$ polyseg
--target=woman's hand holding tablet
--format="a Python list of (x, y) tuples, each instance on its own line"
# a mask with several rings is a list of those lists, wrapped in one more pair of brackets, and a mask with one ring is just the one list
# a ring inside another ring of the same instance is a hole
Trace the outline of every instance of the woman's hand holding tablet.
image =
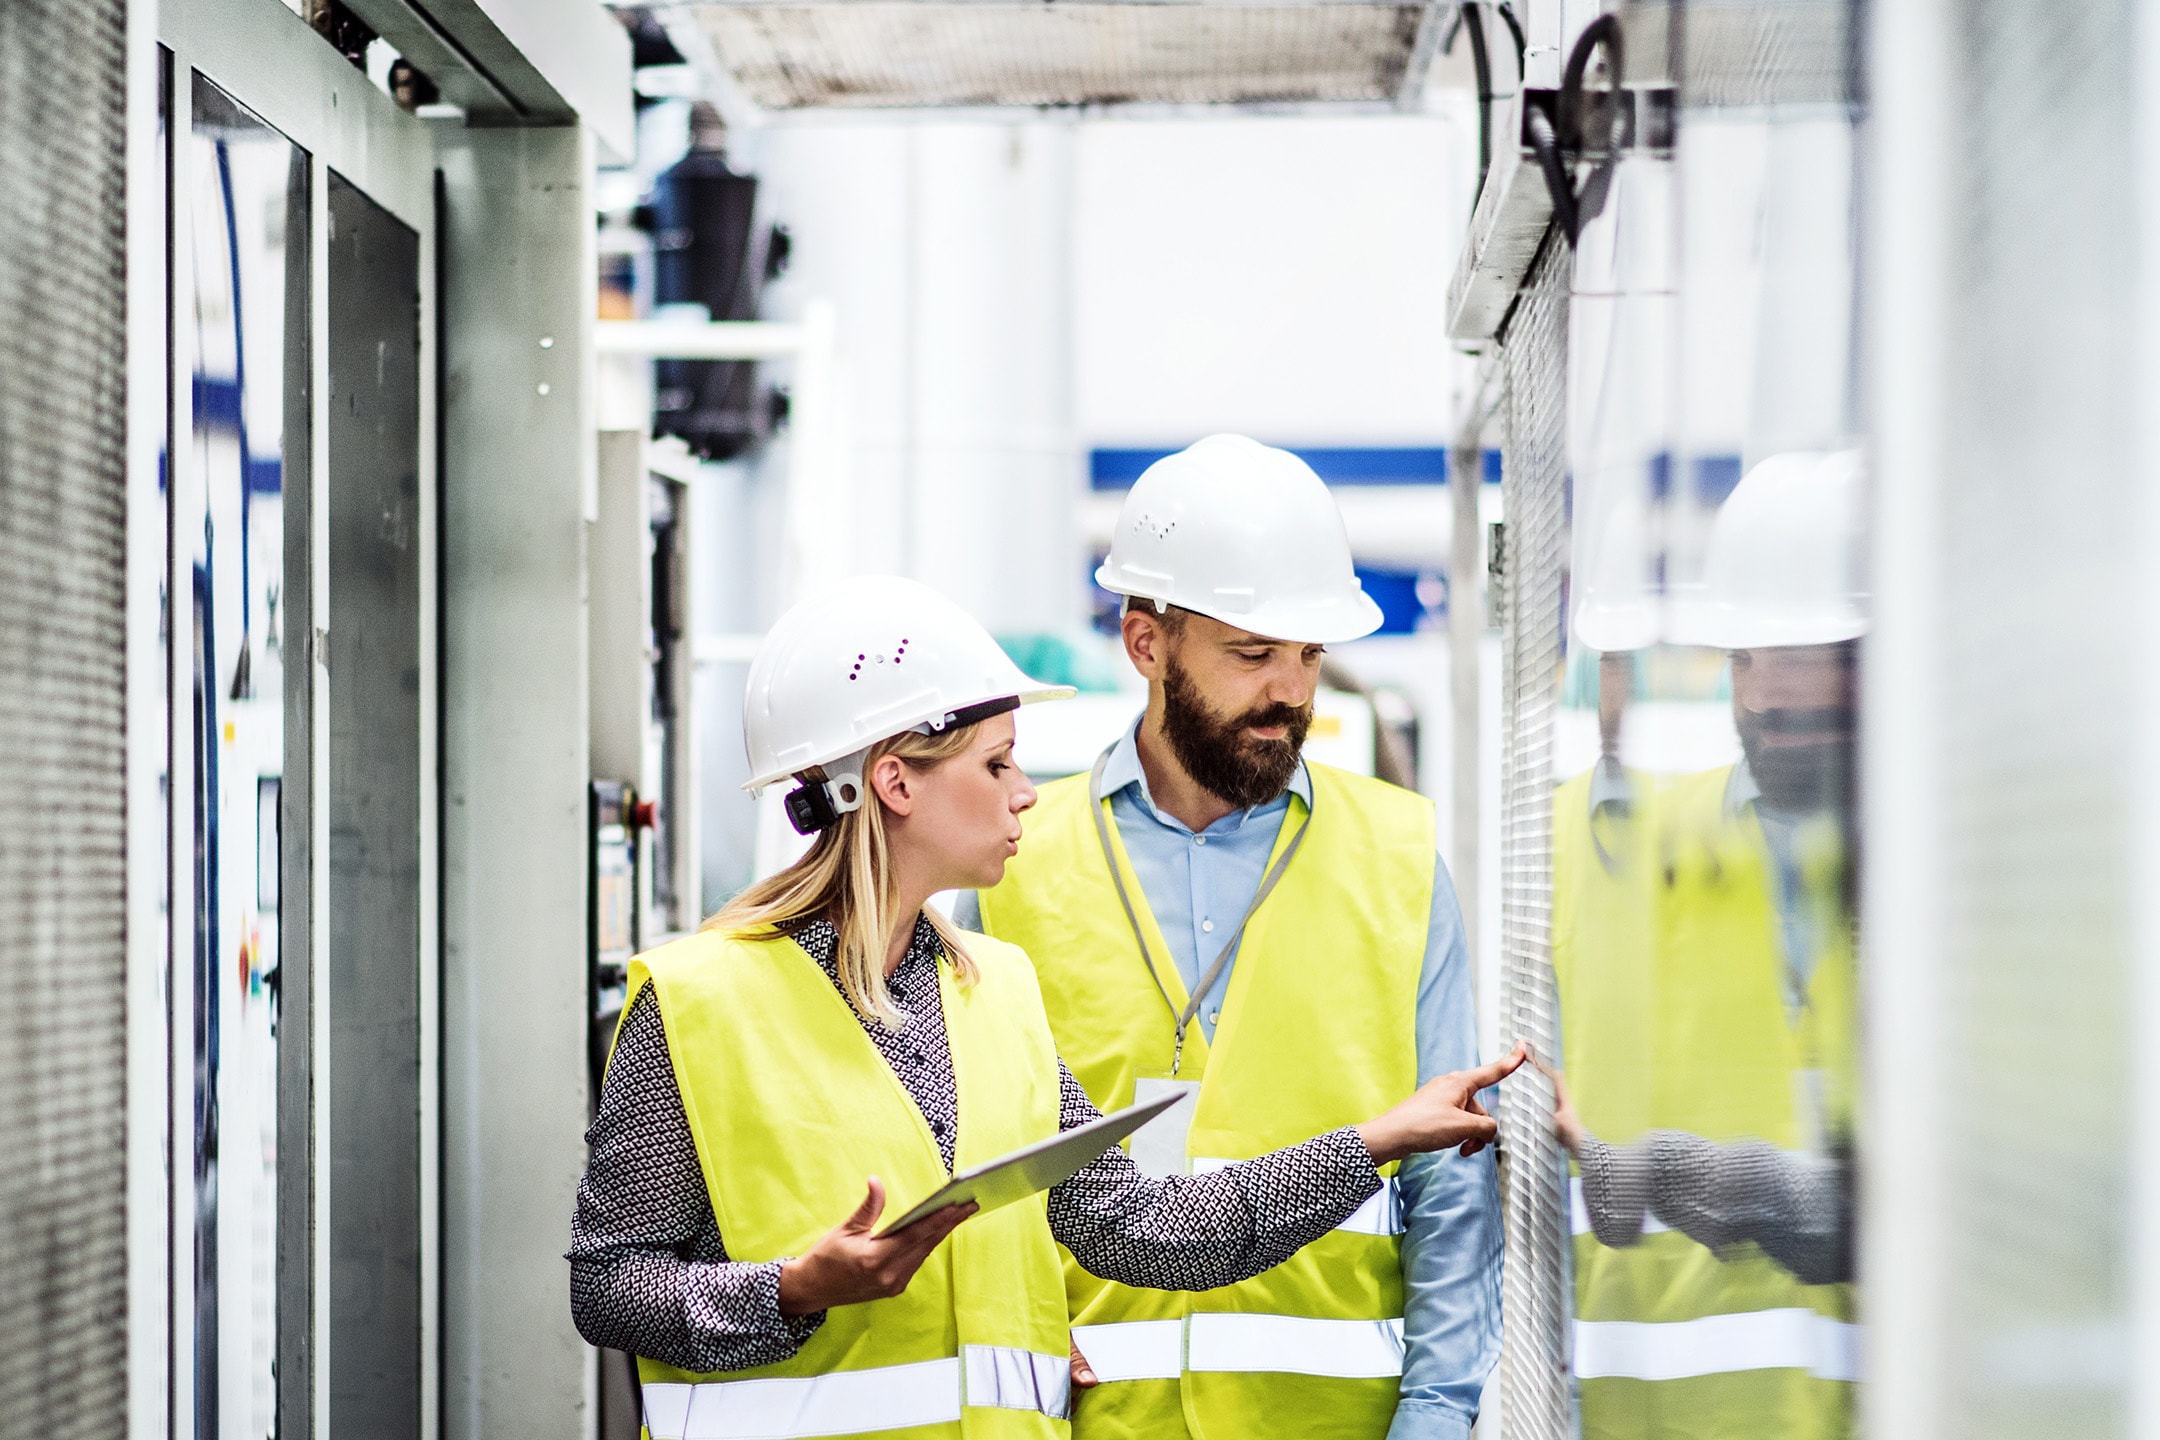
[(864, 1200), (848, 1218), (821, 1237), (805, 1255), (782, 1263), (779, 1284), (779, 1308), (782, 1315), (799, 1316), (845, 1305), (890, 1298), (902, 1293), (924, 1261), (959, 1224), (977, 1212), (974, 1203), (947, 1206), (883, 1236), (873, 1232), (887, 1202), (883, 1182), (872, 1176)]

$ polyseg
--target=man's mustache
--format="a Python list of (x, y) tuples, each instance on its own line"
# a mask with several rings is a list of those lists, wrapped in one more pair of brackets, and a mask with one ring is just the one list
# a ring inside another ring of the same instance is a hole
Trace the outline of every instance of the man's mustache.
[(1294, 727), (1309, 718), (1312, 708), (1293, 706), (1283, 703), (1276, 703), (1255, 708), (1240, 717), (1235, 723), (1239, 728), (1255, 728), (1279, 726)]
[(1848, 707), (1828, 707), (1808, 708), (1790, 707), (1756, 710), (1743, 706), (1742, 710), (1749, 724), (1765, 735), (1806, 736), (1828, 734), (1851, 734), (1855, 727), (1855, 712)]

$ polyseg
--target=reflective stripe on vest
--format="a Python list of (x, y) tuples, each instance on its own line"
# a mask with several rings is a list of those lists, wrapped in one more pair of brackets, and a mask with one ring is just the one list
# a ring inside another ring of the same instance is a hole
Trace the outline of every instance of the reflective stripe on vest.
[(1387, 1378), (1402, 1374), (1404, 1351), (1402, 1320), (1327, 1320), (1278, 1315), (1212, 1312), (1193, 1315), (1185, 1319), (1074, 1326), (1073, 1340), (1101, 1382), (1179, 1378), (1182, 1371), (1225, 1373), (1285, 1373), (1344, 1379)]
[(1581, 1379), (1614, 1378), (1660, 1381), (1752, 1370), (1803, 1369), (1824, 1380), (1857, 1381), (1860, 1377), (1861, 1327), (1802, 1307), (1721, 1314), (1678, 1322), (1576, 1321), (1574, 1327), (1574, 1372)]
[(864, 1433), (959, 1421), (963, 1405), (1030, 1410), (1058, 1420), (1069, 1412), (1070, 1360), (1007, 1347), (966, 1346), (963, 1358), (839, 1372), (808, 1378), (776, 1378), (684, 1384), (648, 1384), (643, 1387), (645, 1425), (652, 1440), (777, 1440)]
[[(1372, 1235), (1390, 1236), (1405, 1234), (1397, 1176), (1381, 1176), (1381, 1188), (1334, 1228), (1341, 1231)], [(1195, 1157), (1191, 1162), (1191, 1173), (1197, 1176), (1211, 1173), (1241, 1162), (1227, 1159)]]

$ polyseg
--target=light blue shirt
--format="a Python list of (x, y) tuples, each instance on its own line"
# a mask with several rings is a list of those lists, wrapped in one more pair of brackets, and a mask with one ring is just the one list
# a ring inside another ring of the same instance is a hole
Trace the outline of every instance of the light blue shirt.
[[(1400, 1401), (1389, 1440), (1466, 1440), (1478, 1410), (1480, 1392), (1500, 1352), (1502, 1231), (1492, 1151), (1467, 1160), (1453, 1153), (1415, 1157), (1404, 1165), (1399, 1181), (1404, 1216), (1405, 1360)], [(1103, 786), (1130, 862), (1189, 994), (1244, 916), (1258, 890), (1293, 792), (1311, 805), (1311, 779), (1301, 763), (1285, 796), (1249, 810), (1234, 811), (1197, 833), (1154, 805), (1138, 755), (1135, 724), (1117, 743), (1104, 770)], [(1415, 1033), (1419, 1082), (1476, 1064), (1476, 1017), (1470, 957), (1452, 881), (1436, 854), (1430, 925), (1416, 1003)], [(1199, 1009), (1198, 1021), (1211, 1040), (1235, 960), (1234, 955)], [(971, 891), (959, 897), (954, 918), (966, 927), (980, 929), (979, 903)]]

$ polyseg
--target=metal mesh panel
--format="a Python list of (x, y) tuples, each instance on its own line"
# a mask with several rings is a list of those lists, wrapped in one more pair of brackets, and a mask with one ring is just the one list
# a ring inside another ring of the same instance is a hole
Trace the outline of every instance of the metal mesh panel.
[[(1958, 298), (1945, 336), (1941, 566), (1937, 818), (1942, 894), (1945, 1053), (1948, 1334), (1944, 1435), (2128, 1434), (2131, 1157), (2130, 916), (2141, 877), (2126, 859), (2141, 817), (2123, 773), (2127, 757), (2153, 743), (2131, 658), (2151, 617), (2139, 608), (2137, 527), (2122, 522), (2139, 507), (2137, 340), (2138, 190), (2123, 179), (2136, 171), (2136, 51), (2131, 8), (1972, 1), (1953, 7), (1957, 45), (1945, 286)], [(1990, 1152), (2004, 1133), (2034, 1137), (2015, 1165)], [(2028, 1083), (2040, 1065), (2056, 1070), (2043, 1092)]]
[(1045, 5), (878, 3), (777, 6), (714, 3), (698, 12), (724, 62), (750, 97), (766, 108), (1119, 103), (1279, 102), (1393, 100), (1402, 84), (1423, 12), (1416, 4), (1226, 5), (1099, 4)]
[[(1572, 251), (1554, 236), (1535, 263), (1501, 341), (1505, 369), (1504, 542), (1502, 562), (1501, 1029), (1504, 1046), (1526, 1040), (1542, 1058), (1557, 1054), (1559, 1015), (1550, 955), (1553, 749), (1560, 676), (1568, 478), (1564, 448), (1569, 281)], [(1526, 1068), (1503, 1088), (1501, 1125), (1507, 1168), (1501, 1423), (1508, 1440), (1560, 1440), (1573, 1432), (1566, 1344), (1568, 1318), (1566, 1193), (1564, 1156), (1551, 1131), (1552, 1091), (1542, 1074)]]
[(123, 724), (125, 480), (124, 148), (125, 48), (123, 0), (12, 0), (0, 5), (0, 992), (7, 997), (0, 1025), (0, 1341), (0, 1435), (124, 1434), (125, 1314)]
[(1676, 15), (1683, 19), (1680, 85), (1685, 105), (1716, 108), (1847, 101), (1856, 95), (1855, 7), (1850, 0), (1645, 0), (1624, 11), (1629, 34), (1627, 62), (1631, 80), (1671, 78), (1669, 24)]

